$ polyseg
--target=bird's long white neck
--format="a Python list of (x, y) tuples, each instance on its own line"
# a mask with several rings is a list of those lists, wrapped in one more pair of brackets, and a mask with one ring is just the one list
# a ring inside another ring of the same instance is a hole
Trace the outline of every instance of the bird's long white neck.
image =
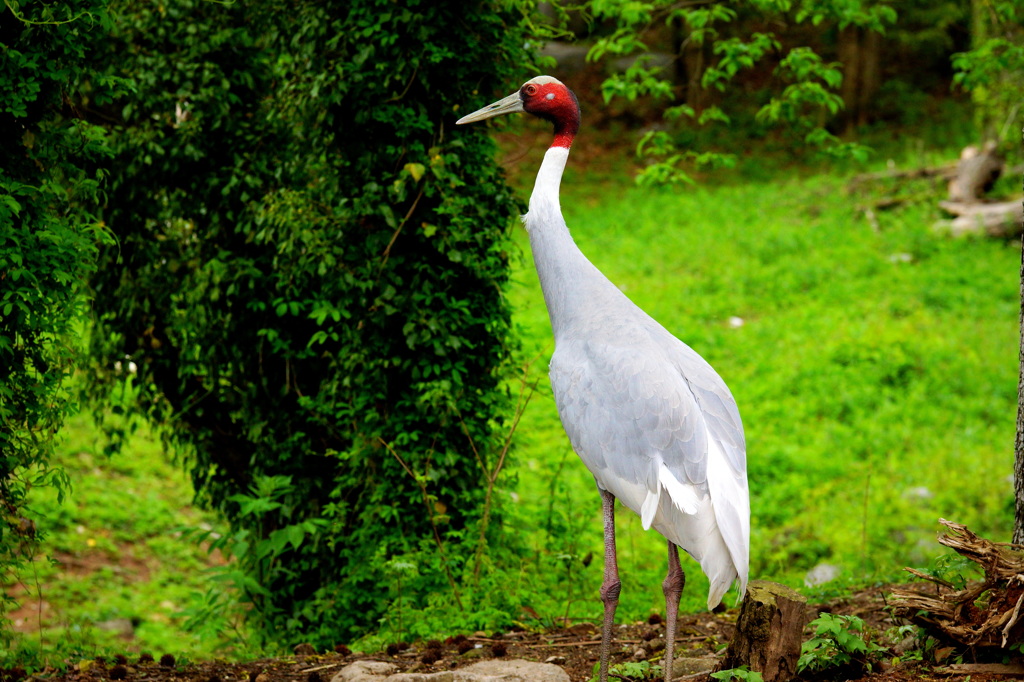
[(559, 199), (560, 182), (567, 162), (570, 149), (566, 147), (552, 146), (546, 152), (536, 178), (534, 188), (530, 200), (530, 213), (533, 213), (535, 206), (553, 206), (560, 216)]
[(559, 187), (570, 149), (563, 147), (555, 146), (548, 149), (537, 176), (525, 221), (529, 235), (535, 263), (552, 325), (556, 343), (566, 330), (578, 322), (583, 310), (582, 303), (608, 287), (615, 288), (586, 258), (572, 239), (561, 213), (559, 201)]

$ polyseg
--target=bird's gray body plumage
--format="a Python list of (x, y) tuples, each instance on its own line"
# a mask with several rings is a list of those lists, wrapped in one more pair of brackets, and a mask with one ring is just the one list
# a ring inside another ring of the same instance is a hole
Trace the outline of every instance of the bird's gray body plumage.
[(569, 150), (552, 147), (545, 157), (525, 220), (554, 333), (555, 348), (550, 367), (551, 383), (561, 420), (573, 446), (600, 486), (641, 516), (645, 528), (652, 526), (699, 561), (710, 579), (709, 608), (717, 604), (735, 578), (745, 587), (748, 561), (749, 523), (744, 436), (738, 409), (725, 383), (707, 362), (633, 303), (582, 254), (569, 234), (558, 205), (558, 184)]

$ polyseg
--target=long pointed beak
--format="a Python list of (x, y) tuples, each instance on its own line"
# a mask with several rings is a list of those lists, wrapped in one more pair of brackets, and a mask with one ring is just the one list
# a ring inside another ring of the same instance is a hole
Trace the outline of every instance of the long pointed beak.
[(483, 120), (505, 114), (524, 111), (521, 97), (518, 91), (481, 109), (467, 115), (459, 119), (455, 124), (464, 124)]

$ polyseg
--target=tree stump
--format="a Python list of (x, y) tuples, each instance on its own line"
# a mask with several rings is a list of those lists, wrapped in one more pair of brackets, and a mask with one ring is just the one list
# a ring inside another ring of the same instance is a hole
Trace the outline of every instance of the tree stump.
[(750, 670), (760, 672), (765, 682), (786, 682), (795, 676), (803, 638), (803, 628), (807, 619), (806, 598), (790, 588), (770, 581), (757, 580), (749, 583), (737, 622), (737, 633), (728, 648), (722, 668), (729, 669), (747, 666)]
[(1002, 172), (1004, 162), (997, 152), (996, 144), (990, 141), (984, 145), (982, 149), (971, 146), (964, 149), (957, 167), (956, 176), (951, 180), (948, 188), (950, 201), (957, 203), (971, 203), (981, 201), (982, 196), (989, 191)]
[(939, 543), (954, 550), (964, 557), (978, 564), (984, 571), (984, 581), (964, 585), (960, 589), (945, 580), (911, 568), (904, 569), (939, 586), (924, 593), (905, 588), (894, 590), (892, 596), (896, 615), (908, 619), (942, 641), (973, 648), (996, 647), (1004, 649), (1024, 641), (1024, 620), (1021, 612), (1024, 605), (1024, 546), (1005, 543), (996, 543), (980, 537), (961, 524), (939, 519), (951, 532), (939, 536)]
[(981, 149), (971, 146), (963, 150), (954, 176), (949, 182), (949, 200), (940, 203), (940, 208), (957, 217), (951, 220), (941, 221), (935, 225), (941, 231), (949, 232), (953, 237), (969, 233), (985, 234), (994, 237), (1011, 237), (1021, 233), (1023, 216), (1021, 199), (1006, 201), (985, 201), (983, 195), (988, 192), (1003, 171), (1004, 161), (998, 154), (996, 144), (990, 141)]

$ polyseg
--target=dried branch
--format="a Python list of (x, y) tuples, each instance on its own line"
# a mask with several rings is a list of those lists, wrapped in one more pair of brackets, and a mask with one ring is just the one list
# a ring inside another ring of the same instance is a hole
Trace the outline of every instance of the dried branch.
[(925, 594), (903, 589), (893, 591), (893, 601), (897, 615), (908, 619), (942, 640), (971, 647), (1005, 647), (1024, 639), (1024, 631), (1021, 627), (1020, 612), (1024, 598), (1024, 546), (1010, 543), (996, 543), (980, 537), (961, 524), (939, 519), (951, 532), (939, 536), (938, 542), (977, 564), (985, 571), (982, 581), (958, 590), (949, 582), (913, 569), (905, 569), (912, 574), (939, 585), (938, 594)]

